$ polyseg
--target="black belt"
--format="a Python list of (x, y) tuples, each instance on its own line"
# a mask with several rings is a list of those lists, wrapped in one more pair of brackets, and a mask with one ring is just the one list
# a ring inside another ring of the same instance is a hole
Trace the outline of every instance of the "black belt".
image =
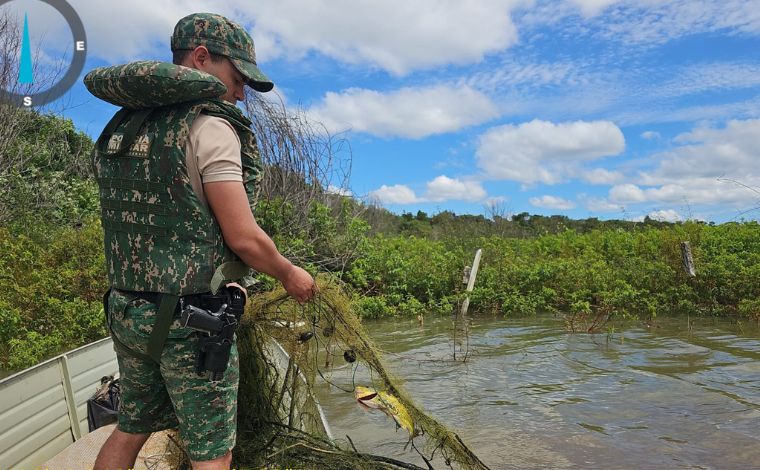
[[(175, 317), (180, 315), (181, 305), (191, 305), (214, 312), (218, 311), (224, 303), (228, 302), (227, 295), (214, 295), (209, 292), (205, 293), (191, 294), (180, 297), (180, 301), (174, 311)], [(156, 292), (128, 291), (121, 291), (127, 294), (132, 295), (152, 303), (157, 306), (161, 304), (162, 293)]]

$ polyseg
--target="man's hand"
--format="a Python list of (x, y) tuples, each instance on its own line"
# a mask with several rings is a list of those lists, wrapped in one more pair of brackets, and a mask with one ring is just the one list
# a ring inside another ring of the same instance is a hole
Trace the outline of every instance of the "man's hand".
[(308, 302), (314, 295), (317, 289), (315, 282), (311, 275), (303, 269), (294, 265), (282, 281), (283, 286), (288, 293), (290, 295), (300, 303)]
[(235, 282), (231, 282), (226, 284), (225, 287), (229, 288), (231, 287), (235, 287), (242, 291), (243, 294), (246, 301), (247, 302), (248, 297), (248, 293), (246, 289), (244, 288), (239, 284)]

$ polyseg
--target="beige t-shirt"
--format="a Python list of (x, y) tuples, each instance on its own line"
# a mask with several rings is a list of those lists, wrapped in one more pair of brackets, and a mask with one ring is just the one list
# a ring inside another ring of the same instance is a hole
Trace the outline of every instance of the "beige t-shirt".
[(238, 136), (231, 124), (223, 118), (205, 115), (199, 115), (192, 124), (186, 146), (186, 163), (192, 187), (202, 204), (208, 207), (203, 188), (203, 183), (226, 181), (242, 181), (241, 144)]

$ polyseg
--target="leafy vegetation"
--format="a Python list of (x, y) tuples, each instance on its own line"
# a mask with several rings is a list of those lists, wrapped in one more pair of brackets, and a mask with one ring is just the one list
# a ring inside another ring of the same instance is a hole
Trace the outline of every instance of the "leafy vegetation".
[[(493, 236), (476, 238), (454, 237), (439, 241), (403, 236), (388, 237), (378, 236), (368, 245), (368, 251), (353, 264), (349, 280), (369, 294), (378, 295), (388, 306), (401, 306), (408, 299), (413, 298), (423, 303), (426, 310), (443, 310), (460, 300), (460, 273), (477, 248), (483, 248), (483, 257), (470, 307), (476, 311), (508, 315), (547, 312), (640, 316), (649, 320), (660, 314), (726, 315), (740, 314), (760, 318), (756, 299), (760, 298), (760, 286), (752, 280), (760, 268), (760, 226), (755, 222), (714, 226), (689, 222), (660, 228), (642, 226), (637, 230), (599, 229), (583, 234), (570, 230), (559, 233), (524, 239)], [(690, 241), (697, 269), (697, 278), (688, 277), (681, 266), (680, 241)], [(371, 315), (378, 309), (369, 308)]]
[(0, 285), (0, 359), (4, 368), (22, 368), (34, 364), (55, 353), (82, 345), (105, 336), (101, 298), (106, 286), (103, 269), (102, 237), (99, 224), (93, 222), (80, 229), (66, 228), (56, 230), (47, 241), (40, 243), (22, 234), (14, 234), (5, 229), (0, 229), (0, 277), (4, 281)]
[[(614, 316), (637, 316), (649, 322), (660, 314), (731, 315), (760, 319), (760, 226), (756, 221), (716, 225), (693, 222), (680, 223), (574, 220), (560, 216), (544, 217), (522, 213), (508, 218), (493, 213), (490, 218), (444, 212), (430, 216), (422, 212), (399, 216), (348, 197), (316, 190), (302, 180), (295, 186), (309, 193), (300, 199), (282, 188), (263, 195), (255, 216), (285, 254), (315, 272), (330, 272), (341, 278), (351, 290), (355, 306), (364, 317), (454, 312), (463, 297), (462, 270), (479, 247), (484, 250), (470, 311), (498, 315), (527, 315), (548, 312), (565, 314), (574, 323), (593, 326)], [(18, 369), (104, 336), (101, 296), (106, 287), (97, 188), (89, 172), (89, 152), (93, 143), (67, 120), (28, 112), (15, 140), (0, 147), (0, 303), (0, 369)], [(691, 242), (698, 277), (688, 278), (681, 266), (680, 241)], [(274, 164), (267, 169), (280, 175), (284, 165)], [(262, 276), (264, 288), (273, 287), (273, 281)], [(269, 175), (270, 188), (277, 188), (273, 176)]]

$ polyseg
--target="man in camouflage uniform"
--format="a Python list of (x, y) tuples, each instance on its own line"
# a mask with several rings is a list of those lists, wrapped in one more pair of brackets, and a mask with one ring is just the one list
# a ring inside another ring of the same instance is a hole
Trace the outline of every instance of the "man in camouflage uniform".
[[(177, 302), (207, 307), (217, 298), (207, 292), (237, 288), (235, 281), (243, 272), (231, 275), (219, 266), (247, 266), (276, 277), (297, 301), (306, 302), (313, 296), (315, 285), (312, 276), (283, 257), (265, 232), (257, 225), (251, 209), (261, 167), (249, 122), (233, 104), (244, 98), (244, 84), (264, 93), (274, 86), (257, 68), (253, 41), (243, 28), (217, 14), (192, 14), (178, 21), (171, 39), (175, 63), (211, 74), (227, 86), (220, 100), (196, 100), (153, 109), (121, 110), (104, 131), (94, 154), (94, 165), (100, 186), (107, 269), (112, 287), (106, 300), (109, 325), (119, 361), (122, 394), (118, 426), (101, 449), (94, 469), (125, 469), (133, 467), (138, 452), (152, 432), (177, 426), (194, 469), (222, 469), (230, 467), (231, 451), (235, 443), (238, 375), (237, 349), (232, 345), (228, 367), (221, 380), (212, 381), (196, 372), (195, 362), (199, 333), (181, 325), (178, 316)], [(162, 336), (157, 349), (153, 336)], [(161, 316), (171, 318), (162, 325)]]

